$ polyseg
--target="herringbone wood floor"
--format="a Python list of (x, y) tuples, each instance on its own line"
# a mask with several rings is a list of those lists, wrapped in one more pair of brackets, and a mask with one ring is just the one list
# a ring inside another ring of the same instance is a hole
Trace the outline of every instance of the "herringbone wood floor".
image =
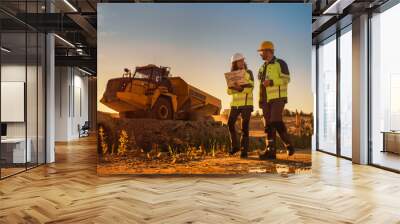
[(57, 145), (57, 163), (40, 167), (10, 178), (0, 181), (0, 223), (375, 223), (400, 223), (400, 175), (381, 170), (373, 167), (353, 165), (348, 161), (320, 153), (315, 153), (313, 161), (313, 175), (295, 175), (287, 178), (274, 175), (223, 177), (135, 177), (129, 176), (97, 177), (96, 172), (96, 156), (94, 139), (86, 139), (81, 141)]

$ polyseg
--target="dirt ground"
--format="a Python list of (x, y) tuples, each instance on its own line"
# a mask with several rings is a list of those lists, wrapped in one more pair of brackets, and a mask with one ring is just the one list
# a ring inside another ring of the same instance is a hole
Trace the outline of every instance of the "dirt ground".
[(130, 174), (229, 174), (268, 173), (285, 175), (299, 173), (309, 173), (311, 165), (311, 150), (307, 148), (298, 148), (293, 156), (288, 156), (284, 150), (279, 152), (276, 160), (270, 161), (259, 160), (259, 152), (265, 148), (265, 135), (262, 120), (253, 119), (250, 132), (250, 145), (251, 151), (248, 159), (241, 159), (238, 154), (233, 156), (229, 155), (230, 142), (228, 129), (223, 119), (192, 121), (162, 121), (147, 119), (123, 119), (99, 113), (99, 124), (103, 129), (99, 145), (98, 175)]
[(263, 161), (258, 159), (258, 152), (251, 152), (248, 159), (241, 159), (239, 155), (229, 156), (207, 156), (200, 160), (192, 161), (188, 161), (184, 163), (173, 163), (160, 160), (156, 160), (140, 161), (128, 158), (116, 161), (102, 163), (98, 165), (98, 174), (101, 175), (124, 174), (237, 174), (260, 173), (268, 173), (286, 175), (290, 174), (307, 173), (311, 173), (311, 154), (307, 151), (301, 151), (290, 157), (285, 153), (279, 153), (276, 160)]

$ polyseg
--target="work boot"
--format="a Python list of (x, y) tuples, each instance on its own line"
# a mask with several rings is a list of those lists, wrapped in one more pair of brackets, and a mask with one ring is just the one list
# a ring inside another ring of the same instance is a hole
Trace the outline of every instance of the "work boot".
[(292, 156), (295, 152), (295, 150), (293, 146), (289, 145), (287, 148), (287, 152), (289, 156)]
[(230, 155), (233, 155), (239, 151), (241, 150), (238, 148), (232, 148), (229, 152)]
[(246, 150), (242, 150), (240, 156), (242, 159), (247, 159), (248, 157), (248, 152)]
[(260, 160), (275, 160), (276, 158), (276, 151), (275, 149), (271, 147), (271, 148), (268, 147), (266, 151), (262, 154), (259, 157)]

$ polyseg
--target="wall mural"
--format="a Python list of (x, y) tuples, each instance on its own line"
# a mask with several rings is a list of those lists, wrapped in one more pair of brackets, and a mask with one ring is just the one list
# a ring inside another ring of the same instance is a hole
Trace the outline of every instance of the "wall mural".
[(311, 88), (311, 4), (204, 3), (192, 4), (131, 4), (105, 3), (98, 6), (98, 170), (99, 175), (126, 174), (223, 174), (278, 173), (283, 175), (311, 172), (311, 139), (313, 132), (313, 99)]

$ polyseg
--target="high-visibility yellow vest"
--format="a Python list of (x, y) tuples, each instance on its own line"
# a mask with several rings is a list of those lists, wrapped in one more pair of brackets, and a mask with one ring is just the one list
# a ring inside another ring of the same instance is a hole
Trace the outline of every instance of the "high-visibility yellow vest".
[(232, 100), (230, 104), (232, 108), (233, 107), (253, 106), (253, 91), (254, 85), (253, 76), (250, 70), (249, 70), (245, 72), (245, 79), (248, 81), (249, 85), (242, 89), (244, 90), (240, 92), (229, 88), (227, 89), (227, 93), (232, 96)]
[[(287, 64), (282, 60), (274, 57), (269, 64), (265, 63), (260, 67), (258, 77), (260, 81), (260, 102), (270, 102), (283, 100), (283, 101), (287, 102), (288, 90), (288, 84), (290, 80), (289, 72)], [(264, 80), (272, 80), (272, 84), (266, 87), (262, 84)]]

